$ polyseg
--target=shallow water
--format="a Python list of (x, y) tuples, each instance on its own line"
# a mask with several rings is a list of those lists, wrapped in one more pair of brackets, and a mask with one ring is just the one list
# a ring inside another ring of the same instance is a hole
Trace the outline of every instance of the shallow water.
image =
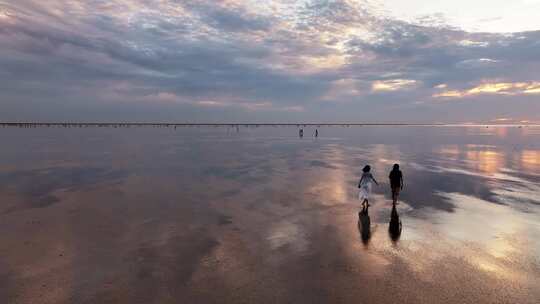
[[(313, 138), (313, 128), (307, 128), (301, 140), (296, 127), (133, 128), (0, 128), (0, 303), (361, 303), (538, 303), (540, 294), (540, 127), (322, 127), (318, 138)], [(402, 224), (401, 235), (390, 235), (388, 229), (391, 207), (388, 174), (393, 163), (400, 162), (406, 183), (397, 208)], [(360, 204), (356, 187), (363, 165), (370, 164), (381, 185), (373, 188), (368, 228), (359, 218)]]

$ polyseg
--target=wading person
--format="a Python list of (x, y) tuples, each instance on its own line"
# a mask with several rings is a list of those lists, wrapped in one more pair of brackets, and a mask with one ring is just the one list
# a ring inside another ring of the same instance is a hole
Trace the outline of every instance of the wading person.
[(362, 202), (362, 207), (364, 208), (365, 207), (367, 212), (367, 207), (369, 207), (369, 196), (371, 192), (371, 187), (372, 187), (371, 183), (373, 182), (377, 185), (379, 184), (378, 183), (370, 172), (371, 166), (367, 165), (362, 169), (363, 173), (360, 180), (358, 185), (359, 191), (359, 198)]
[(399, 164), (394, 164), (392, 170), (389, 175), (390, 183), (392, 194), (392, 199), (394, 206), (397, 202), (400, 191), (403, 189), (403, 175), (399, 168)]

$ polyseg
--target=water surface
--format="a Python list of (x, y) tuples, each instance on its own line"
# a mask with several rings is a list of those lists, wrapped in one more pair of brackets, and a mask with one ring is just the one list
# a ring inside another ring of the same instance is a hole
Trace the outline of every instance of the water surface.
[[(400, 127), (321, 127), (318, 139), (313, 137), (314, 128), (306, 128), (304, 138), (299, 138), (296, 127), (104, 128), (0, 128), (0, 265), (0, 303), (397, 303), (538, 303), (540, 292), (540, 127)], [(374, 188), (368, 236), (358, 219), (359, 204), (356, 187), (363, 165), (370, 164), (381, 185)], [(388, 172), (395, 162), (400, 163), (406, 181), (397, 209), (403, 226), (400, 236), (388, 234), (391, 206)]]

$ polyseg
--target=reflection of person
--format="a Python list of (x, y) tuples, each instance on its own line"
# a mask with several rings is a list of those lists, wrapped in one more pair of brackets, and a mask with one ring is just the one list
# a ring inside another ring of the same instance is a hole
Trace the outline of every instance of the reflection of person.
[(396, 204), (400, 190), (404, 189), (403, 188), (403, 175), (399, 168), (399, 164), (394, 164), (392, 170), (389, 175), (390, 183), (392, 194), (392, 198), (393, 204)]
[(367, 245), (368, 242), (371, 235), (370, 226), (370, 219), (368, 211), (368, 207), (366, 204), (359, 213), (359, 218), (358, 227), (361, 234), (362, 241)]
[(389, 226), (389, 232), (391, 237), (394, 241), (398, 240), (401, 233), (402, 228), (402, 224), (399, 218), (395, 204), (393, 204), (392, 208), (390, 221)]
[(371, 184), (372, 180), (377, 186), (379, 184), (378, 183), (370, 172), (371, 166), (367, 165), (362, 169), (363, 173), (358, 185), (359, 190), (360, 188), (359, 194), (359, 198), (362, 202), (362, 206), (369, 207), (369, 203), (368, 201), (371, 190)]

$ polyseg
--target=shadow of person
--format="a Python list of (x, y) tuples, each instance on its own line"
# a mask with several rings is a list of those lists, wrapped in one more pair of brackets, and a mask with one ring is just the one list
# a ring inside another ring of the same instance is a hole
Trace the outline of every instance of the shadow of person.
[(365, 245), (367, 245), (371, 236), (371, 230), (370, 219), (368, 211), (369, 206), (364, 206), (360, 212), (359, 213), (358, 227), (362, 241)]
[(389, 234), (391, 239), (395, 242), (399, 240), (401, 234), (402, 228), (402, 224), (400, 220), (399, 216), (397, 212), (396, 206), (397, 205), (393, 204), (390, 221), (389, 224)]

